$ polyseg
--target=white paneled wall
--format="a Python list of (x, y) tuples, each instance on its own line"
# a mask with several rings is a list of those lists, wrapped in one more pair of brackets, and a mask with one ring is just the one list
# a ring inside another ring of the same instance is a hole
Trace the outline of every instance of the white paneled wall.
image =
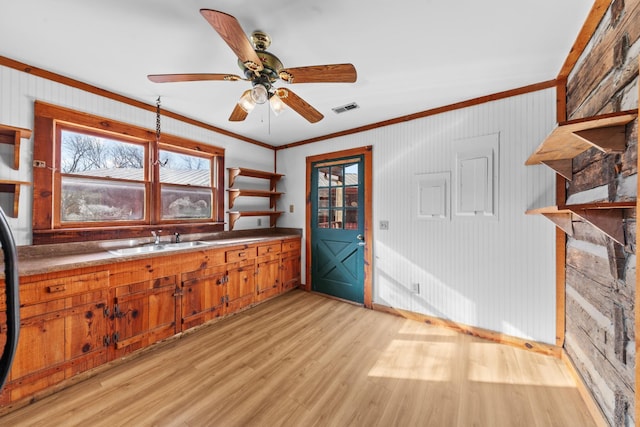
[[(555, 227), (543, 218), (523, 214), (527, 208), (555, 204), (555, 175), (543, 166), (524, 166), (525, 160), (555, 126), (555, 90), (549, 89), (434, 116), (278, 152), (278, 171), (287, 175), (282, 186), (286, 194), (280, 202), (281, 208), (294, 204), (296, 212), (283, 215), (279, 225), (304, 228), (305, 186), (305, 156), (369, 145), (373, 145), (374, 302), (501, 332), (513, 336), (550, 343), (555, 343)], [(425, 221), (417, 217), (415, 207), (417, 193), (415, 175), (451, 171), (454, 186), (455, 147), (470, 138), (499, 133), (498, 219), (478, 220), (456, 216), (453, 204), (451, 220)], [(389, 220), (389, 230), (378, 230), (379, 220)], [(419, 293), (411, 292), (412, 284), (419, 283)]]
[[(33, 105), (36, 100), (53, 104), (155, 130), (155, 112), (145, 110), (12, 69), (0, 66), (0, 123), (33, 130)], [(226, 149), (225, 160), (227, 166), (241, 166), (272, 171), (274, 167), (273, 151), (176, 120), (162, 117), (162, 131)], [(0, 147), (0, 178), (32, 182), (33, 138), (29, 141), (23, 140), (21, 147), (21, 166), (17, 172), (10, 167), (13, 158), (9, 151), (11, 147)], [(8, 218), (18, 245), (31, 244), (32, 202), (32, 187), (23, 187), (20, 197), (20, 211), (19, 218)], [(10, 200), (6, 197), (0, 197), (0, 205), (6, 213), (9, 208)], [(154, 106), (157, 95), (150, 94), (149, 99), (144, 101)], [(242, 224), (238, 222), (238, 228), (255, 228), (254, 224)], [(225, 189), (227, 177), (225, 172)]]

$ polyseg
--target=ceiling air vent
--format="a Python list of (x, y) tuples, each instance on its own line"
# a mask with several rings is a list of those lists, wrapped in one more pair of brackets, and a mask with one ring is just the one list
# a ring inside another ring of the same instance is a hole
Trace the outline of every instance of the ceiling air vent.
[(338, 107), (335, 107), (331, 109), (337, 114), (343, 113), (351, 110), (359, 108), (358, 104), (354, 102)]

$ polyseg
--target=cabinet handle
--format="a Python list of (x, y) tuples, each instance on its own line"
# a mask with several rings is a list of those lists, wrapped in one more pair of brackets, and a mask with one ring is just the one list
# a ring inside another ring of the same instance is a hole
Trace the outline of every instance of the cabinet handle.
[(66, 290), (66, 285), (64, 284), (57, 284), (59, 285), (55, 285), (49, 286), (47, 288), (47, 292), (50, 293), (54, 293), (61, 292)]
[(238, 255), (238, 257), (245, 257), (246, 255), (246, 253), (244, 252), (239, 252)]

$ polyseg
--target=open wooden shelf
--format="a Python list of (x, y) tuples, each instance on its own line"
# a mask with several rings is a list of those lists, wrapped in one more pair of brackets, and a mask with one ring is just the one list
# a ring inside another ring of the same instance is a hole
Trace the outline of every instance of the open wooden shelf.
[(276, 191), (276, 187), (277, 183), (284, 175), (281, 174), (268, 172), (238, 167), (228, 168), (229, 174), (229, 181), (228, 186), (233, 187), (235, 180), (237, 176), (241, 176), (264, 179), (268, 179), (270, 182), (270, 191)]
[(237, 220), (241, 217), (270, 216), (270, 227), (275, 227), (277, 219), (284, 212), (280, 211), (229, 211), (230, 230), (232, 230)]
[(525, 214), (541, 214), (551, 221), (568, 235), (573, 236), (573, 228), (572, 219), (574, 215), (589, 223), (622, 245), (624, 245), (624, 231), (623, 227), (624, 209), (636, 209), (636, 201), (629, 201), (627, 202), (598, 202), (583, 204), (552, 206), (527, 210)]
[(20, 165), (20, 143), (23, 138), (27, 139), (31, 137), (32, 131), (27, 129), (9, 126), (0, 124), (0, 143), (9, 144), (14, 146), (14, 161), (13, 168), (18, 170)]
[(18, 217), (19, 209), (19, 201), (20, 189), (22, 185), (31, 185), (31, 183), (22, 181), (0, 180), (0, 192), (5, 193), (13, 193), (14, 197), (13, 210), (13, 217)]
[(625, 125), (637, 118), (637, 111), (634, 110), (603, 115), (585, 119), (574, 120), (560, 123), (525, 162), (526, 165), (544, 164), (553, 169), (568, 180), (572, 180), (572, 159), (588, 149), (594, 147), (605, 153), (624, 153), (626, 142)]
[(228, 211), (229, 217), (229, 230), (232, 231), (237, 220), (242, 217), (270, 216), (270, 227), (275, 227), (277, 219), (283, 212), (275, 210), (277, 199), (284, 193), (276, 191), (277, 183), (284, 175), (276, 173), (237, 167), (228, 168), (228, 174), (229, 188), (234, 185), (238, 176), (269, 180), (269, 190), (251, 189), (228, 188), (229, 209), (233, 208), (237, 198), (242, 196), (255, 197), (265, 197), (270, 199), (270, 210), (266, 211)]
[(268, 197), (270, 200), (270, 208), (273, 209), (275, 208), (277, 199), (283, 194), (282, 192), (262, 190), (244, 189), (228, 189), (229, 199), (229, 209), (233, 208), (236, 199), (241, 196), (260, 197)]

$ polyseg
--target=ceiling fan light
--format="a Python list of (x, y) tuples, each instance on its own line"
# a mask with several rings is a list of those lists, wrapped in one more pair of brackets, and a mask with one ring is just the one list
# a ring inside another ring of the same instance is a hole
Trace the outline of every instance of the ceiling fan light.
[(252, 111), (257, 103), (252, 99), (251, 93), (252, 92), (248, 90), (243, 93), (243, 94), (238, 102), (238, 104), (244, 111), (248, 113)]
[(264, 104), (268, 99), (268, 92), (266, 87), (261, 84), (256, 84), (251, 90), (250, 94), (253, 101), (258, 104)]
[(270, 99), (270, 106), (274, 114), (277, 116), (283, 111), (284, 111), (286, 105), (284, 103), (280, 98), (278, 95), (274, 94)]

